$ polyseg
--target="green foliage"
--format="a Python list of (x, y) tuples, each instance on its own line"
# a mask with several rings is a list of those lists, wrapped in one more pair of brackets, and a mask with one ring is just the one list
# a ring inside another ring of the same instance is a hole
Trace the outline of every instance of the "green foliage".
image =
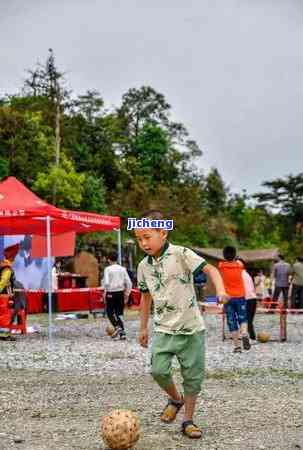
[(9, 168), (8, 161), (5, 159), (1, 157), (0, 158), (0, 180), (8, 176), (9, 172)]
[(84, 190), (85, 176), (84, 174), (79, 174), (75, 172), (72, 162), (65, 158), (60, 167), (53, 165), (51, 165), (48, 171), (38, 173), (37, 178), (33, 186), (33, 190), (37, 192), (39, 196), (52, 203), (53, 197), (53, 187), (56, 186), (56, 206), (68, 209), (76, 209), (80, 207)]
[(106, 214), (106, 189), (102, 178), (98, 178), (92, 175), (86, 175), (83, 187), (82, 199), (81, 206), (81, 210), (94, 212), (102, 214)]
[(227, 199), (228, 191), (221, 177), (221, 176), (216, 168), (212, 168), (205, 180), (205, 207), (207, 212), (215, 216), (221, 214), (225, 210)]
[(299, 173), (297, 176), (290, 175), (284, 178), (280, 178), (270, 181), (266, 181), (261, 185), (269, 189), (269, 192), (263, 192), (255, 194), (254, 197), (258, 199), (259, 203), (266, 206), (277, 210), (290, 219), (293, 224), (303, 221), (303, 173)]
[(160, 183), (167, 184), (178, 178), (178, 160), (176, 157), (175, 150), (171, 147), (171, 143), (166, 132), (159, 126), (146, 123), (140, 131), (133, 145), (133, 155), (135, 158), (138, 166), (138, 170), (142, 177), (146, 179), (147, 183), (154, 188)]
[[(103, 178), (106, 186), (111, 190), (116, 188), (116, 185), (120, 178), (121, 171), (119, 165), (119, 159), (116, 154), (116, 147), (115, 143), (119, 140), (119, 128), (118, 119), (112, 115), (99, 117), (95, 117), (92, 121), (88, 121), (85, 117), (88, 113), (80, 110), (69, 116), (65, 116), (63, 125), (64, 135), (62, 141), (67, 153), (68, 157), (74, 161), (77, 172), (91, 172), (94, 176)], [(96, 108), (93, 114), (97, 114)]]
[(14, 176), (31, 186), (39, 171), (44, 170), (47, 166), (54, 152), (54, 139), (52, 131), (48, 126), (44, 124), (40, 114), (26, 111), (22, 112), (13, 109), (9, 106), (0, 107), (0, 157), (4, 159), (8, 165), (9, 174)]

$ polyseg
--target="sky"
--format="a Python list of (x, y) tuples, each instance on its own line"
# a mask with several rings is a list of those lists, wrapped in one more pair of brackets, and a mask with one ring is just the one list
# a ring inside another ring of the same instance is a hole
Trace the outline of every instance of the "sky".
[(51, 0), (13, 0), (0, 2), (0, 95), (16, 92), (22, 85), (28, 69), (35, 67), (37, 61), (45, 62), (50, 46), (55, 51), (58, 69), (65, 72), (69, 87), (78, 95), (90, 89), (98, 89), (108, 106), (119, 105), (123, 94), (130, 88), (149, 85), (163, 94), (172, 107), (172, 119), (184, 123), (203, 151), (203, 156), (195, 162), (205, 173), (212, 167), (216, 167), (232, 191), (239, 192), (244, 188), (250, 193), (259, 192), (263, 181), (303, 172), (303, 0)]

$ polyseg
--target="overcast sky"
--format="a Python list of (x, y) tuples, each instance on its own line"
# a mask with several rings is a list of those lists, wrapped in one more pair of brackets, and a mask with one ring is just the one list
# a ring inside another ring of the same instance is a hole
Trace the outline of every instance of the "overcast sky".
[(229, 186), (235, 191), (245, 188), (251, 193), (259, 190), (262, 181), (289, 174), (303, 172), (303, 0), (54, 0), (2, 0), (0, 4), (0, 94), (15, 92), (22, 85), (26, 68), (33, 68), (38, 60), (45, 61), (49, 46), (54, 49), (59, 69), (66, 72), (70, 87), (77, 93), (82, 93), (88, 89), (98, 89), (108, 105), (118, 105), (122, 95), (130, 88), (149, 84), (164, 95), (172, 107), (174, 119), (184, 123), (205, 153), (197, 163), (205, 172), (212, 166), (216, 166)]

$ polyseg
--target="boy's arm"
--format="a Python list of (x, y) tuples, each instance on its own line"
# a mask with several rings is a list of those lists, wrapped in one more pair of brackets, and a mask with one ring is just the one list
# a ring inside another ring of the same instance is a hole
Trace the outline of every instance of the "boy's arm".
[(206, 264), (203, 268), (203, 272), (207, 274), (210, 278), (215, 287), (217, 296), (218, 296), (220, 304), (221, 303), (226, 303), (229, 299), (229, 297), (226, 292), (225, 289), (222, 278), (220, 274), (220, 273), (216, 267), (210, 264)]
[(141, 346), (146, 347), (148, 346), (148, 324), (149, 320), (152, 301), (152, 298), (149, 292), (144, 292), (143, 294), (142, 292), (141, 302), (140, 321), (140, 325), (139, 342)]
[(130, 278), (128, 274), (126, 269), (125, 268), (125, 272), (124, 287), (125, 287), (124, 292), (124, 303), (127, 304), (128, 302), (129, 297), (132, 289), (132, 283)]

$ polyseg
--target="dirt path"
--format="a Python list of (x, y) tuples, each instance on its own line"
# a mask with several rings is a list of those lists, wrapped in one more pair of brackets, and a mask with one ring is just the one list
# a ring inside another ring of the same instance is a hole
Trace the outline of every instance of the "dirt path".
[(242, 450), (298, 450), (303, 449), (303, 378), (301, 374), (248, 372), (215, 372), (210, 374), (205, 383), (196, 420), (205, 430), (204, 439), (192, 442), (179, 433), (180, 420), (169, 426), (161, 424), (158, 417), (164, 403), (164, 398), (148, 375), (120, 378), (116, 376), (101, 378), (76, 373), (26, 369), (14, 370), (1, 369), (0, 388), (0, 450), (18, 450), (97, 450), (105, 449), (99, 436), (100, 417), (112, 409), (123, 408), (135, 410), (141, 418), (142, 436), (135, 450), (171, 450), (175, 449)]

